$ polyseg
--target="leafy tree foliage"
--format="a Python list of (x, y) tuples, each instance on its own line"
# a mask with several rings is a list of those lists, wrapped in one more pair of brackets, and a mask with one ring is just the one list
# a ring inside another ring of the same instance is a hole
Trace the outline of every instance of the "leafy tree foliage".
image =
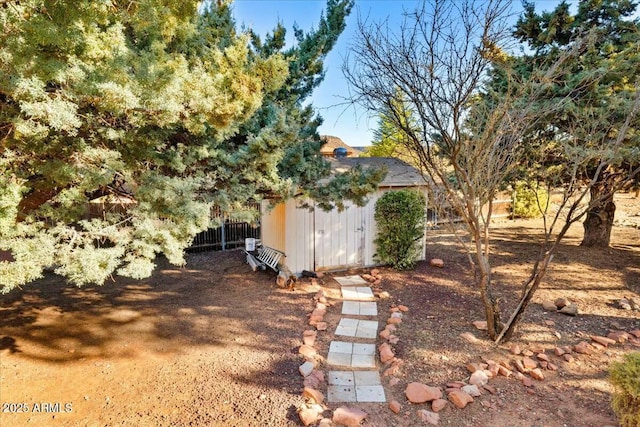
[(549, 205), (549, 194), (547, 190), (536, 183), (521, 181), (514, 182), (514, 187), (511, 213), (514, 218), (536, 218), (546, 213)]
[[(250, 200), (267, 196), (284, 197), (311, 191), (306, 187), (328, 173), (328, 166), (319, 161), (317, 127), (321, 120), (301, 103), (322, 78), (323, 59), (342, 30), (352, 2), (329, 0), (318, 30), (306, 34), (296, 30), (298, 45), (283, 52), (284, 28), (278, 27), (262, 45), (254, 35), (236, 32), (228, 2), (207, 3), (200, 11), (198, 1), (143, 0), (139, 1), (43, 0), (5, 1), (0, 9), (0, 248), (8, 252), (12, 260), (0, 262), (0, 285), (4, 292), (40, 277), (49, 266), (75, 284), (102, 283), (114, 273), (139, 279), (150, 275), (157, 254), (163, 254), (174, 264), (184, 264), (183, 252), (195, 234), (209, 226), (209, 213), (213, 204), (228, 213)], [(114, 207), (97, 216), (88, 214), (88, 206), (97, 201)], [(349, 182), (364, 178), (357, 173), (342, 179)], [(333, 193), (324, 195), (328, 204), (340, 196)]]
[[(386, 109), (379, 114), (378, 128), (374, 131), (372, 145), (366, 148), (363, 155), (370, 157), (395, 157), (411, 163), (410, 155), (402, 148), (407, 138), (406, 133), (394, 123), (394, 109)], [(415, 119), (409, 108), (401, 99), (401, 95), (399, 93), (398, 98), (394, 103), (398, 110), (404, 112), (398, 119), (406, 126), (416, 128)], [(407, 121), (412, 123), (405, 123)]]
[[(529, 162), (523, 163), (522, 173), (553, 186), (571, 185), (575, 173), (567, 167), (575, 162), (567, 156), (583, 156), (584, 160), (577, 177), (584, 181), (594, 180), (596, 185), (591, 186), (591, 206), (584, 222), (585, 232), (583, 246), (608, 246), (615, 210), (613, 199), (614, 192), (634, 179), (634, 172), (638, 165), (640, 146), (637, 130), (639, 121), (624, 123), (633, 104), (638, 82), (636, 78), (640, 72), (640, 23), (630, 18), (637, 9), (638, 3), (630, 0), (583, 0), (578, 3), (577, 13), (571, 14), (568, 3), (562, 1), (553, 11), (536, 13), (533, 3), (525, 3), (525, 11), (518, 21), (514, 34), (520, 41), (528, 44), (534, 53), (514, 58), (515, 68), (524, 79), (533, 67), (555, 60), (561, 54), (583, 43), (582, 52), (566, 64), (564, 73), (556, 79), (550, 87), (547, 99), (556, 102), (562, 99), (563, 110), (553, 115), (541, 113), (539, 122), (527, 135), (529, 143)], [(612, 156), (611, 147), (623, 126), (632, 127), (621, 144), (625, 147)], [(504, 75), (498, 72), (497, 85), (504, 85)], [(567, 143), (571, 145), (572, 150), (566, 150)], [(597, 153), (587, 158), (585, 153)], [(566, 102), (569, 92), (572, 98)], [(598, 167), (604, 161), (605, 165)]]

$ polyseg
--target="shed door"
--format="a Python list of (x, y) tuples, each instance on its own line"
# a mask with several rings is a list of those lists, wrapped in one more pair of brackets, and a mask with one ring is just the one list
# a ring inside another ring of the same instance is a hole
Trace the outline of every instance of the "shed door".
[(315, 269), (334, 269), (363, 266), (363, 256), (365, 223), (364, 209), (348, 203), (345, 210), (340, 212), (334, 209), (330, 213), (318, 208), (314, 210), (315, 220)]

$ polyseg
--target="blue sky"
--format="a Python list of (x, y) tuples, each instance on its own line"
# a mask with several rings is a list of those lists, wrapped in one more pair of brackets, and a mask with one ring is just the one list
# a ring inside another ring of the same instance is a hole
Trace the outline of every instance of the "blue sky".
[[(355, 34), (359, 15), (373, 21), (380, 21), (388, 18), (390, 24), (401, 22), (403, 10), (413, 10), (420, 2), (416, 0), (356, 0), (355, 8), (347, 19), (347, 28), (325, 61), (326, 76), (323, 82), (314, 92), (312, 103), (325, 121), (319, 130), (321, 134), (338, 136), (349, 145), (356, 146), (371, 145), (373, 131), (377, 126), (377, 118), (368, 116), (365, 111), (345, 106), (343, 98), (348, 95), (348, 86), (344, 79), (341, 69), (342, 63)], [(326, 4), (325, 0), (235, 0), (233, 4), (234, 15), (238, 24), (247, 26), (263, 36), (274, 27), (277, 22), (282, 22), (287, 29), (288, 35), (292, 35), (294, 22), (305, 31), (315, 27)], [(536, 7), (542, 10), (552, 10), (559, 0), (535, 1)], [(516, 0), (513, 4), (517, 7), (520, 3)]]

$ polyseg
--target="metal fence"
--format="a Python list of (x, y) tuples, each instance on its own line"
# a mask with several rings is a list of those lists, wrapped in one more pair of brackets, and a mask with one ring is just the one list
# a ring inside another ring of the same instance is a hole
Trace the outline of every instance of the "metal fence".
[[(225, 218), (219, 211), (213, 210), (211, 216), (224, 219), (224, 225), (216, 228), (211, 228), (196, 235), (189, 251), (194, 252), (215, 251), (232, 249), (240, 247), (244, 247), (246, 238), (250, 238), (261, 239), (261, 229), (259, 221), (254, 224)], [(261, 205), (257, 204), (250, 207), (259, 210)]]

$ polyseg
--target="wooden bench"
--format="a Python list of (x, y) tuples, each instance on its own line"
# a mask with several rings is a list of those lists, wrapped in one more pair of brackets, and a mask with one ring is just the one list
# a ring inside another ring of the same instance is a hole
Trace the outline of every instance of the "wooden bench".
[(275, 249), (265, 246), (261, 246), (257, 248), (256, 255), (246, 251), (247, 257), (247, 262), (255, 272), (259, 268), (265, 270), (267, 266), (276, 272), (279, 272), (278, 264), (285, 254)]

